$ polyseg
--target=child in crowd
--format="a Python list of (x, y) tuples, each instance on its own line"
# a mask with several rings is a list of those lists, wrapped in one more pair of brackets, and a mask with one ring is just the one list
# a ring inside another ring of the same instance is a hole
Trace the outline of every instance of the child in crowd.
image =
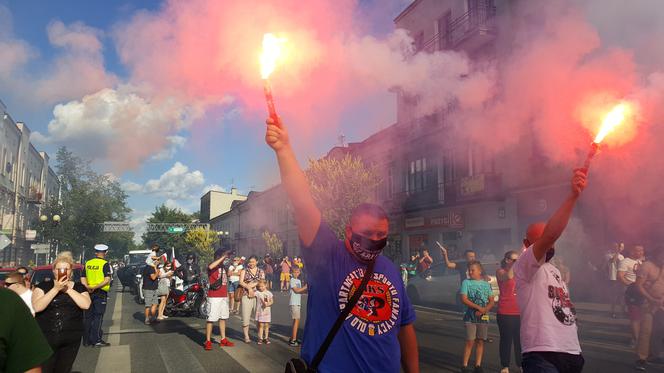
[[(484, 342), (487, 338), (488, 331), (489, 313), (494, 304), (494, 299), (491, 287), (489, 283), (483, 279), (483, 268), (480, 262), (473, 261), (467, 264), (470, 278), (463, 281), (460, 290), (461, 301), (465, 305), (464, 320), (466, 332), (466, 340), (463, 357), (462, 372), (470, 372), (479, 373), (483, 372), (481, 365), (484, 348)], [(474, 344), (476, 349), (475, 353), (476, 357), (474, 370), (467, 368), (472, 350)]]
[(273, 294), (267, 289), (267, 284), (266, 280), (262, 279), (258, 281), (257, 288), (255, 295), (257, 299), (256, 310), (256, 320), (259, 326), (258, 333), (258, 344), (270, 344), (269, 335), (269, 331), (271, 320), (271, 307), (274, 302)]
[(301, 343), (297, 338), (297, 334), (299, 326), (301, 305), (301, 294), (307, 293), (307, 285), (302, 286), (302, 283), (300, 279), (301, 271), (300, 267), (293, 267), (292, 273), (292, 277), (290, 280), (290, 298), (289, 305), (291, 318), (293, 320), (291, 337), (289, 341), (289, 346), (297, 346)]

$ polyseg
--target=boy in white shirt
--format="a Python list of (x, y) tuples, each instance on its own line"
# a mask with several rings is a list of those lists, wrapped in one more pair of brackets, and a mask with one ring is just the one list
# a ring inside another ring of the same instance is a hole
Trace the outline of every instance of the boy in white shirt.
[(529, 226), (524, 241), (525, 249), (513, 267), (516, 281), (517, 299), (521, 313), (521, 342), (523, 355), (522, 364), (524, 373), (574, 373), (582, 371), (584, 363), (577, 334), (576, 311), (569, 297), (567, 286), (563, 280), (560, 271), (549, 262), (555, 254), (554, 244), (566, 228), (577, 200), (586, 185), (586, 170), (576, 169), (571, 184), (571, 193), (547, 223), (537, 223)]

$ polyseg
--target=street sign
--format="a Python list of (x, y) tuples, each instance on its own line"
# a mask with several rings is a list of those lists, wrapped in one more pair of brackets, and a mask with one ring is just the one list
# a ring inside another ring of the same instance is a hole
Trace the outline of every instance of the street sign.
[(37, 232), (36, 230), (26, 230), (25, 233), (25, 239), (28, 241), (32, 241), (36, 240)]
[(42, 243), (38, 244), (32, 244), (31, 247), (35, 254), (49, 254), (50, 250), (50, 245), (46, 243)]
[(11, 241), (6, 235), (2, 234), (1, 236), (0, 234), (0, 250), (1, 250), (8, 246), (11, 242)]
[(167, 231), (169, 232), (167, 233), (182, 233), (186, 230), (185, 229), (184, 227), (168, 227)]

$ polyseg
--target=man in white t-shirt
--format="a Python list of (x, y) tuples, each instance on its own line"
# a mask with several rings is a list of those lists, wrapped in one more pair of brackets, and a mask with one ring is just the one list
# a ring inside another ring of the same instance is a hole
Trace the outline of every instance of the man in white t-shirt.
[(571, 184), (571, 193), (547, 223), (536, 223), (529, 226), (524, 241), (525, 249), (513, 267), (516, 281), (517, 300), (521, 311), (521, 343), (523, 356), (522, 365), (524, 373), (573, 373), (582, 371), (584, 363), (578, 338), (576, 320), (576, 310), (570, 300), (568, 290), (559, 270), (549, 262), (555, 253), (554, 244), (566, 228), (577, 200), (586, 185), (586, 175), (584, 170), (576, 169)]
[(618, 280), (626, 287), (624, 293), (625, 302), (629, 319), (631, 324), (632, 338), (632, 345), (635, 345), (640, 333), (640, 326), (642, 318), (642, 307), (644, 298), (636, 288), (635, 284), (637, 271), (643, 260), (645, 251), (643, 246), (637, 245), (631, 248), (627, 257), (619, 262), (617, 274)]
[(614, 243), (611, 250), (606, 253), (604, 259), (607, 266), (607, 275), (611, 308), (611, 313), (613, 318), (617, 317), (615, 310), (616, 306), (619, 306), (623, 304), (624, 292), (624, 287), (617, 277), (618, 267), (620, 261), (624, 259), (622, 253), (624, 249), (624, 243)]

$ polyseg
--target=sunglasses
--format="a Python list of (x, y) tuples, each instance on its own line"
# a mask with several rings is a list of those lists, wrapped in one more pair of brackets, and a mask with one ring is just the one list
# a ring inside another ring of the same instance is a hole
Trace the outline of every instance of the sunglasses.
[(18, 282), (5, 282), (4, 285), (6, 287), (8, 287), (17, 283)]

